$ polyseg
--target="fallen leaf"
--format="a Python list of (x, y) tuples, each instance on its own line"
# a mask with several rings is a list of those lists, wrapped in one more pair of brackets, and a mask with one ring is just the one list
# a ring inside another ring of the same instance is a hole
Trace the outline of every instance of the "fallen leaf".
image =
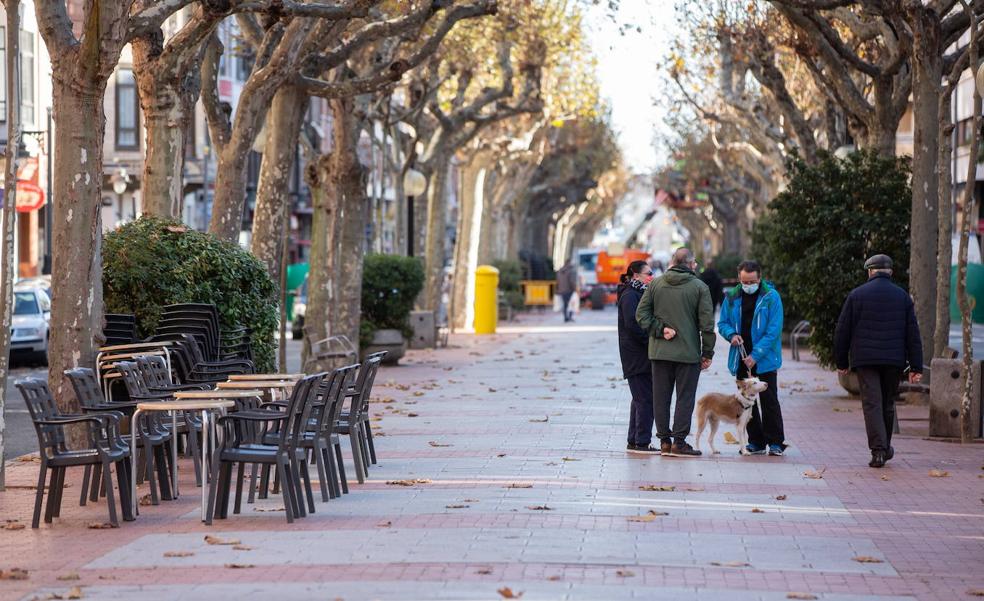
[(817, 596), (810, 593), (791, 592), (786, 595), (786, 599), (809, 600), (815, 600), (819, 598)]
[(420, 391), (415, 391), (413, 394), (414, 397), (420, 397), (424, 396), (425, 393)]
[(250, 551), (254, 550), (254, 547), (252, 547), (245, 545), (234, 545), (232, 550), (243, 551)]
[(527, 506), (527, 509), (537, 511), (550, 511), (554, 509), (544, 505), (535, 505), (533, 506)]
[(429, 441), (428, 444), (432, 447), (438, 448), (443, 447), (450, 447), (454, 445), (450, 444), (444, 444), (433, 441)]
[(947, 471), (934, 468), (929, 471), (929, 476), (939, 478), (947, 477), (950, 475)]
[(28, 580), (29, 574), (27, 570), (20, 568), (12, 568), (9, 570), (0, 570), (0, 580)]
[(552, 575), (547, 578), (548, 581), (552, 581), (554, 582), (559, 581), (561, 580), (561, 576), (557, 575)]
[(32, 455), (26, 455), (18, 457), (17, 460), (19, 462), (29, 462), (40, 463), (41, 461), (40, 456), (31, 454)]
[(139, 501), (139, 505), (142, 506), (151, 506), (152, 504), (152, 497), (150, 494), (146, 494), (141, 497)]
[(254, 507), (253, 510), (255, 512), (280, 512), (285, 511), (285, 507), (280, 506), (278, 507)]
[(616, 576), (624, 578), (634, 577), (635, 573), (629, 570), (616, 570)]
[(58, 576), (56, 579), (59, 581), (76, 581), (81, 579), (80, 574), (72, 572), (74, 573), (69, 573), (64, 575)]
[(526, 489), (533, 488), (533, 484), (517, 483), (513, 483), (506, 486), (505, 488), (516, 489)]
[(969, 596), (973, 596), (984, 597), (984, 589), (970, 589), (965, 593)]
[(477, 499), (464, 499), (463, 502), (468, 503), (476, 503), (480, 501)]
[(701, 492), (705, 491), (705, 489), (701, 487), (688, 487), (683, 490), (690, 492)]
[(476, 571), (477, 574), (484, 575), (491, 575), (494, 571), (490, 568), (481, 568)]
[(227, 563), (224, 567), (231, 569), (241, 569), (252, 568), (256, 566), (252, 564), (240, 563)]
[(779, 501), (784, 501), (787, 499), (787, 495), (782, 494), (784, 495), (779, 495), (774, 498)]
[(22, 530), (26, 528), (26, 525), (21, 523), (17, 520), (7, 520), (3, 528), (5, 530), (14, 531), (18, 530)]
[(223, 539), (215, 536), (207, 535), (203, 538), (205, 542), (210, 545), (229, 545), (229, 546), (241, 544), (241, 541), (237, 539)]
[(406, 480), (402, 480), (388, 481), (385, 484), (395, 486), (402, 486), (406, 487), (413, 486), (420, 484), (430, 484), (432, 480), (424, 479), (410, 479)]
[(81, 599), (83, 598), (83, 594), (81, 589), (79, 586), (75, 586), (64, 593), (51, 593), (46, 599), (57, 599), (61, 600), (66, 599), (70, 600)]
[(852, 409), (848, 408), (838, 407), (834, 407), (833, 410), (835, 412), (848, 412), (846, 413), (852, 412)]
[(739, 561), (729, 561), (727, 562), (711, 562), (710, 565), (720, 567), (750, 567), (750, 563)]
[(393, 526), (391, 521), (386, 521), (384, 522), (377, 523), (377, 527), (386, 528)]
[(737, 438), (730, 432), (725, 432), (723, 437), (726, 444), (738, 444), (739, 442)]
[(549, 421), (549, 416), (546, 416), (542, 419), (529, 419), (529, 422), (534, 423), (544, 423)]
[(407, 417), (408, 417), (412, 418), (419, 417), (419, 414), (417, 413), (409, 412), (411, 413), (407, 413)]
[(92, 522), (86, 525), (88, 529), (109, 529), (113, 528), (113, 525), (109, 523), (99, 522)]
[(886, 481), (890, 480), (890, 477), (887, 475), (881, 475), (880, 478), (881, 480)]
[(803, 476), (809, 479), (822, 479), (826, 468), (823, 468), (818, 471), (810, 470), (803, 472)]
[(639, 486), (639, 489), (644, 491), (661, 492), (671, 492), (675, 491), (675, 486), (665, 486), (649, 485)]
[(650, 510), (645, 514), (637, 516), (630, 516), (626, 519), (631, 522), (637, 522), (646, 523), (654, 521), (658, 517), (666, 516), (669, 513), (660, 511)]
[(753, 513), (765, 513), (765, 511), (759, 508), (754, 508), (750, 511)]
[(168, 551), (163, 554), (164, 557), (169, 558), (177, 558), (194, 556), (195, 554), (194, 552), (186, 551)]
[(508, 455), (505, 453), (500, 453), (495, 456), (499, 458), (505, 457)]
[(522, 597), (524, 593), (522, 592), (514, 592), (508, 587), (503, 587), (497, 590), (497, 591), (500, 596), (505, 599), (518, 599)]
[(852, 558), (854, 562), (855, 561), (861, 563), (883, 563), (883, 560), (874, 557), (868, 556), (857, 556)]
[(467, 508), (470, 506), (466, 504), (450, 504), (445, 506), (448, 509), (458, 509)]
[(491, 393), (493, 393), (497, 392), (497, 389), (489, 387), (488, 390)]
[(578, 459), (570, 457), (563, 457), (561, 461), (568, 462), (580, 461), (580, 459)]

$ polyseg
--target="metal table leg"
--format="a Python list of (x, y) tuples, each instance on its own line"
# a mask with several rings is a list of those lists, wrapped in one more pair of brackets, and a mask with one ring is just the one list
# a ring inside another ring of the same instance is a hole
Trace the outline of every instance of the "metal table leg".
[(130, 446), (131, 454), (131, 496), (132, 512), (135, 518), (138, 511), (137, 488), (137, 433), (139, 428), (138, 421), (142, 411), (138, 409), (132, 415), (130, 423), (131, 435), (130, 434), (131, 442)]
[(177, 450), (178, 435), (177, 428), (177, 411), (171, 411), (172, 423), (172, 439), (171, 443), (172, 451), (172, 498), (176, 500), (178, 497), (178, 473)]
[(201, 441), (202, 463), (202, 488), (201, 511), (201, 518), (204, 523), (207, 519), (207, 502), (210, 492), (210, 486), (215, 484), (210, 482), (210, 475), (211, 471), (208, 466), (209, 446), (212, 437), (209, 436), (209, 431), (212, 426), (211, 412), (207, 409), (201, 411), (202, 421), (202, 437)]

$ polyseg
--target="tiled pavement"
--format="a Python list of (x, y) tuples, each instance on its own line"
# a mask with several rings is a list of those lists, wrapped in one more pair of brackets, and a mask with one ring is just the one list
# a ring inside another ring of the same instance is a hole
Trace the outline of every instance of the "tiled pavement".
[[(831, 601), (960, 600), (984, 589), (984, 449), (903, 436), (896, 441), (897, 457), (882, 471), (868, 469), (859, 403), (841, 395), (833, 377), (810, 363), (788, 362), (780, 377), (787, 435), (793, 445), (784, 458), (738, 458), (735, 447), (718, 440), (722, 455), (688, 459), (628, 456), (624, 451), (628, 395), (617, 366), (613, 312), (583, 313), (573, 326), (560, 325), (554, 316), (528, 316), (492, 337), (453, 336), (451, 348), (411, 354), (401, 367), (384, 369), (377, 380), (377, 446), (381, 460), (366, 485), (352, 485), (351, 495), (317, 507), (317, 513), (289, 526), (278, 511), (276, 497), (208, 529), (197, 520), (197, 493), (185, 464), (181, 500), (143, 509), (139, 520), (114, 531), (87, 528), (105, 519), (104, 504), (75, 507), (79, 479), (70, 479), (62, 519), (38, 530), (0, 530), (0, 570), (28, 569), (28, 580), (0, 580), (0, 599), (44, 599), (77, 591), (85, 599), (386, 599), (501, 599), (510, 592), (525, 599), (602, 599), (770, 601), (817, 598)], [(17, 460), (8, 466), (9, 491), (0, 494), (0, 517), (28, 524), (36, 464)], [(701, 381), (701, 392), (731, 389), (722, 354)], [(241, 541), (246, 550), (203, 542), (206, 532)], [(386, 485), (387, 481), (417, 478), (429, 481), (412, 487)], [(168, 550), (194, 553), (183, 557), (163, 557)], [(947, 471), (947, 477), (929, 477), (931, 468)], [(647, 485), (674, 488), (661, 491), (640, 490)]]

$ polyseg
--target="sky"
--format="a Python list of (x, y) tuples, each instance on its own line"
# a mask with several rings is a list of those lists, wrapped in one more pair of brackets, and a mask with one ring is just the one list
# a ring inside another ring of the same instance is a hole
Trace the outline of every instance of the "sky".
[[(613, 122), (627, 163), (635, 173), (649, 173), (660, 164), (664, 157), (652, 144), (656, 128), (662, 128), (661, 109), (652, 101), (660, 92), (660, 78), (657, 73), (660, 62), (669, 50), (669, 43), (678, 28), (675, 17), (674, 0), (622, 0), (614, 23), (607, 15), (605, 8), (597, 7), (589, 10), (585, 23), (591, 44), (598, 59), (598, 70), (603, 95), (611, 105)], [(621, 24), (637, 25), (643, 29), (641, 33), (631, 30), (622, 35), (618, 29)]]

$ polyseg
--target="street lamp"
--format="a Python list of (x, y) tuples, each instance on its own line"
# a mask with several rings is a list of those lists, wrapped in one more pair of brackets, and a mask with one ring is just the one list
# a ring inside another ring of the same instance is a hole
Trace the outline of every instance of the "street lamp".
[(415, 197), (421, 195), (426, 191), (427, 185), (427, 180), (425, 176), (417, 170), (411, 168), (405, 173), (403, 182), (404, 192), (407, 198), (407, 256), (414, 257), (414, 205)]
[[(119, 208), (118, 213), (121, 223), (124, 217), (123, 210), (123, 195), (128, 189), (129, 176), (125, 168), (121, 167), (118, 172), (111, 177), (113, 191), (117, 195)], [(136, 219), (136, 207), (134, 198), (133, 205), (133, 219)]]

